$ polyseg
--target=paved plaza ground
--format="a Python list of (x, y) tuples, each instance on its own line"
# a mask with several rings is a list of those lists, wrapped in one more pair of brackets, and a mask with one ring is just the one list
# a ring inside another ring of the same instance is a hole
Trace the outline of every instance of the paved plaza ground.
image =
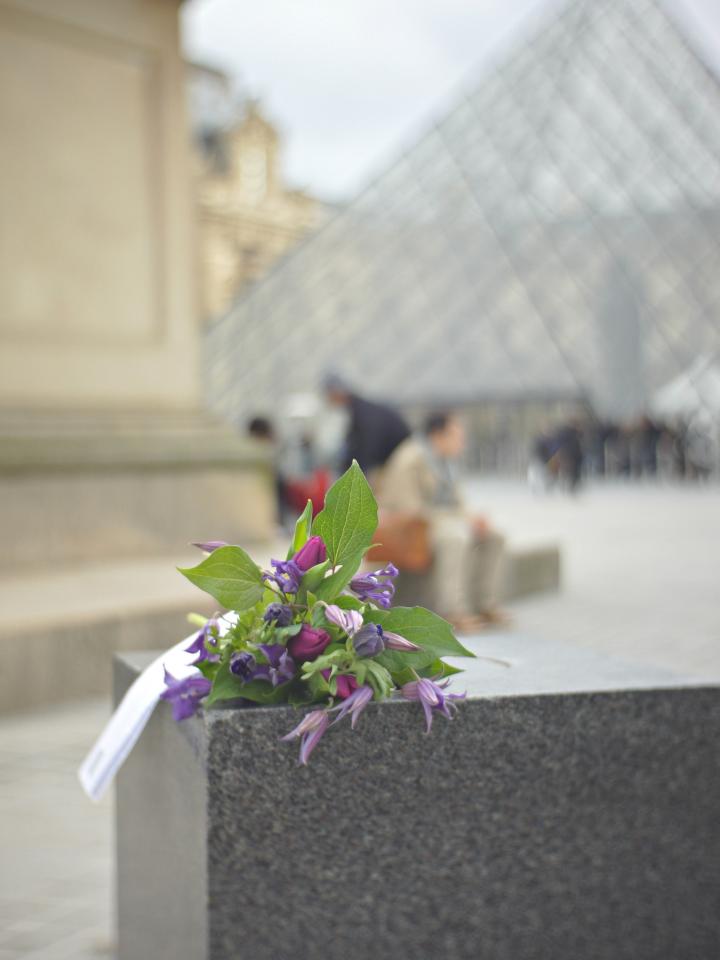
[[(559, 541), (563, 554), (563, 589), (561, 594), (527, 599), (513, 606), (514, 629), (528, 636), (594, 648), (630, 660), (650, 663), (716, 681), (720, 675), (720, 486), (702, 488), (615, 484), (590, 488), (573, 497), (559, 494), (535, 497), (520, 483), (477, 479), (468, 486), (472, 503), (485, 512), (518, 545)], [(93, 805), (81, 794), (74, 771), (109, 713), (105, 702), (72, 705), (0, 721), (0, 960), (84, 960), (112, 956), (111, 921), (112, 799)]]

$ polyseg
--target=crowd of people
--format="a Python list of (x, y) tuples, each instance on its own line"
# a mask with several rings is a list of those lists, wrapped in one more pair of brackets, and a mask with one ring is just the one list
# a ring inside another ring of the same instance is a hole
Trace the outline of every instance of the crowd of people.
[(608, 477), (626, 478), (657, 477), (702, 480), (710, 476), (717, 461), (716, 437), (710, 418), (699, 416), (672, 424), (661, 422), (646, 415), (633, 422), (625, 423), (577, 418), (562, 424), (555, 429), (541, 432), (533, 441), (528, 475), (531, 486), (538, 491), (559, 487), (575, 492), (585, 477)]
[[(334, 476), (356, 460), (367, 475), (380, 507), (380, 543), (374, 555), (407, 570), (424, 570), (432, 584), (433, 608), (461, 629), (472, 630), (507, 620), (496, 599), (505, 548), (504, 539), (487, 517), (474, 514), (463, 501), (458, 469), (467, 444), (462, 419), (452, 412), (438, 410), (427, 415), (421, 429), (413, 432), (398, 410), (362, 397), (338, 376), (329, 375), (323, 385), (327, 406), (343, 413), (344, 431), (333, 461), (314, 457), (312, 437), (306, 433), (297, 434), (292, 456), (283, 458), (273, 425), (267, 418), (255, 417), (247, 426), (253, 439), (272, 448), (276, 461), (278, 515), (288, 523), (311, 499), (315, 513), (322, 509), (325, 494)], [(641, 477), (668, 474), (690, 478), (706, 478), (716, 463), (713, 435), (703, 420), (669, 426), (645, 416), (631, 425), (576, 418), (538, 435), (533, 441), (528, 479), (535, 490), (544, 491), (554, 488), (577, 491), (587, 476)]]

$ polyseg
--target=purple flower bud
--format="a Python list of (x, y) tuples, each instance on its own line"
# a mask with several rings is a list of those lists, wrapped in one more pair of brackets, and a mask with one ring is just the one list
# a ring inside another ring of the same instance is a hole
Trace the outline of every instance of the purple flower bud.
[(239, 651), (233, 653), (230, 659), (229, 666), (230, 672), (246, 681), (250, 680), (256, 662), (254, 656), (250, 653), (246, 651)]
[(338, 715), (333, 722), (333, 724), (341, 720), (348, 712), (351, 716), (351, 728), (354, 729), (359, 716), (373, 698), (373, 689), (368, 685), (357, 686), (343, 702), (330, 709), (330, 712), (338, 711)]
[(261, 644), (260, 649), (269, 663), (256, 666), (251, 679), (263, 679), (268, 681), (275, 687), (293, 678), (296, 666), (286, 647), (281, 644), (275, 644), (269, 645)]
[(327, 558), (327, 549), (321, 537), (317, 536), (312, 536), (304, 545), (291, 559), (303, 573), (316, 565), (324, 562)]
[[(355, 676), (342, 674), (336, 677), (336, 696), (340, 699), (345, 699), (351, 695), (358, 686)], [(325, 680), (330, 680), (331, 669), (321, 670), (321, 674)]]
[(211, 541), (197, 542), (192, 542), (192, 545), (207, 553), (211, 553), (215, 550), (221, 547), (228, 546), (227, 542), (218, 540)]
[(160, 695), (161, 699), (169, 701), (172, 706), (173, 719), (178, 722), (193, 715), (200, 706), (200, 700), (208, 694), (212, 686), (212, 682), (198, 673), (181, 679), (174, 678), (164, 667), (164, 676), (166, 688)]
[(444, 693), (445, 689), (448, 685), (449, 679), (438, 681), (437, 677), (432, 679), (423, 678), (404, 684), (400, 689), (401, 695), (408, 700), (416, 700), (420, 702), (424, 710), (426, 721), (426, 732), (430, 734), (433, 718), (433, 711), (441, 713), (448, 719), (452, 719), (454, 712), (458, 709), (453, 701), (465, 699), (465, 694)]
[(339, 627), (350, 637), (354, 635), (363, 625), (363, 619), (360, 613), (354, 610), (345, 610), (334, 604), (331, 605), (325, 604), (325, 616), (329, 623)]
[(383, 636), (386, 648), (392, 650), (403, 652), (413, 652), (421, 649), (418, 645), (395, 633), (388, 631), (384, 631)]
[(295, 636), (289, 639), (287, 646), (291, 656), (296, 662), (313, 661), (321, 654), (331, 641), (330, 635), (324, 630), (303, 623), (301, 631)]
[(363, 657), (370, 657), (381, 653), (385, 647), (382, 628), (379, 624), (369, 623), (363, 626), (353, 637), (353, 645), (358, 656)]
[(293, 560), (283, 561), (272, 559), (270, 564), (274, 567), (274, 572), (267, 572), (263, 573), (263, 579), (267, 582), (275, 583), (283, 593), (290, 594), (296, 594), (299, 588), (303, 573)]
[(285, 627), (291, 625), (293, 618), (293, 612), (290, 607), (279, 603), (272, 603), (267, 607), (262, 619), (269, 623), (274, 621), (277, 627)]
[(209, 619), (196, 635), (191, 644), (185, 648), (188, 653), (198, 653), (197, 659), (193, 662), (196, 664), (204, 660), (211, 662), (217, 662), (219, 659), (218, 646), (218, 619)]
[(392, 563), (388, 563), (383, 569), (353, 577), (350, 583), (350, 589), (357, 595), (360, 600), (372, 602), (386, 609), (390, 607), (395, 591), (394, 579), (398, 574), (398, 570)]
[(313, 750), (327, 729), (329, 722), (329, 713), (325, 710), (314, 710), (304, 716), (301, 722), (291, 731), (280, 739), (285, 742), (300, 737), (301, 741), (299, 761), (301, 765), (306, 765)]

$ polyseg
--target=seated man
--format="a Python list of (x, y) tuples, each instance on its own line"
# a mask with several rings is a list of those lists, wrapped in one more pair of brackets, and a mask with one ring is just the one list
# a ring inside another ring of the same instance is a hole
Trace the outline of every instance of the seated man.
[(496, 594), (504, 547), (503, 537), (492, 529), (484, 517), (471, 515), (464, 506), (456, 476), (456, 462), (465, 448), (465, 434), (461, 421), (450, 413), (435, 413), (426, 418), (424, 439), (409, 437), (398, 446), (386, 464), (378, 497), (380, 508), (386, 511), (422, 516), (428, 520), (432, 545), (435, 604), (437, 611), (460, 629), (475, 629), (484, 624), (505, 622), (508, 617), (496, 606)]

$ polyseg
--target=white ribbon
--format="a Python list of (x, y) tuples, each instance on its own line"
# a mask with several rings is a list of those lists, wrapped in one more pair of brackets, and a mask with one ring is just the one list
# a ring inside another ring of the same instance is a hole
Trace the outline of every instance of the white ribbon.
[(179, 679), (195, 674), (197, 670), (192, 665), (197, 658), (197, 653), (188, 653), (185, 648), (198, 636), (196, 631), (154, 660), (131, 685), (79, 769), (78, 776), (85, 793), (94, 801), (100, 800), (134, 746), (151, 716), (166, 686), (164, 678), (165, 667), (174, 676)]

